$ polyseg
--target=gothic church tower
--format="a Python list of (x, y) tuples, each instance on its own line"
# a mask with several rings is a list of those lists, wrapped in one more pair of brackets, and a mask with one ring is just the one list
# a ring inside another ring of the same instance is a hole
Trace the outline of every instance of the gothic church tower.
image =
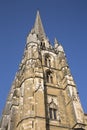
[(51, 44), (47, 37), (46, 37), (39, 13), (38, 11), (35, 22), (35, 23), (33, 28), (27, 37), (25, 51), (24, 49), (24, 54), (22, 58), (22, 60), (19, 66), (19, 69), (16, 75), (11, 88), (5, 107), (2, 115), (0, 130), (87, 130), (86, 126), (87, 122), (87, 118), (84, 114), (79, 98), (77, 90), (76, 85), (71, 74), (66, 58), (65, 53), (62, 46), (61, 46), (55, 38), (54, 47)]

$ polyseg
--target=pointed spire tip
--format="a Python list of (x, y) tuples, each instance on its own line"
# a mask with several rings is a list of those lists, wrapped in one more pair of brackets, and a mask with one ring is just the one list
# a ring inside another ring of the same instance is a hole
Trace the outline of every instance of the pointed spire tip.
[(37, 15), (39, 15), (40, 14), (38, 9), (37, 11)]
[(45, 37), (46, 36), (44, 30), (40, 16), (39, 10), (37, 10), (36, 18), (34, 26), (34, 30), (37, 35), (41, 37)]

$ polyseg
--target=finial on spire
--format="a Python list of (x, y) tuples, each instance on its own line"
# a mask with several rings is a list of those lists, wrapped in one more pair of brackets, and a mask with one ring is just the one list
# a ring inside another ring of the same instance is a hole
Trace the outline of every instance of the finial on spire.
[(35, 32), (38, 36), (40, 38), (46, 37), (42, 23), (40, 16), (39, 11), (37, 11), (36, 20), (35, 19), (34, 30)]
[(59, 45), (59, 44), (56, 38), (54, 40), (54, 46), (56, 49)]

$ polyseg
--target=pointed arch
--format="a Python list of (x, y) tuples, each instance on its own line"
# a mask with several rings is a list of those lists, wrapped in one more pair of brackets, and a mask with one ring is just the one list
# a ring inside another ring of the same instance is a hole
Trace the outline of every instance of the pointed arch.
[(51, 56), (49, 54), (45, 54), (44, 61), (45, 59), (45, 64), (47, 67), (51, 67)]
[(55, 56), (51, 53), (45, 53), (44, 56), (44, 64), (46, 67), (53, 68), (55, 67)]
[(54, 102), (52, 98), (52, 101), (49, 105), (49, 118), (55, 120), (57, 119), (57, 106)]
[(46, 74), (46, 82), (49, 83), (53, 83), (53, 73), (49, 70), (47, 70), (45, 76)]

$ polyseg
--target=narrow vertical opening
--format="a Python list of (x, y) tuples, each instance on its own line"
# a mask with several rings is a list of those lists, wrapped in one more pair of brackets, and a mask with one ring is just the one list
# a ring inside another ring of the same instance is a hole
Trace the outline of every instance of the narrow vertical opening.
[(45, 64), (47, 67), (51, 67), (51, 59), (49, 58), (51, 58), (48, 53), (47, 55), (46, 53), (45, 58)]
[(57, 119), (57, 110), (53, 108), (49, 108), (49, 118), (55, 120)]
[(49, 108), (49, 114), (51, 120), (52, 118), (52, 108)]
[(8, 125), (7, 123), (5, 130), (8, 130)]
[(57, 119), (57, 110), (55, 109), (53, 109), (54, 119)]
[(48, 70), (47, 72), (46, 70), (46, 79), (47, 83), (53, 83), (53, 77), (52, 72)]

